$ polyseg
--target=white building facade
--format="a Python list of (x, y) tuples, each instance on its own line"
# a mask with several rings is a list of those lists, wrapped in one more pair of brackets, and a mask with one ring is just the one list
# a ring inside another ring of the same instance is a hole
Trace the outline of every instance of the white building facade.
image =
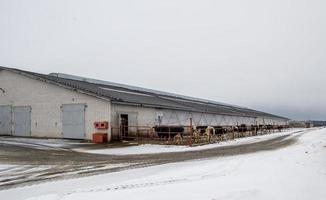
[[(287, 119), (280, 117), (273, 117), (241, 116), (192, 111), (170, 108), (157, 108), (153, 106), (123, 102), (112, 101), (109, 95), (104, 95), (99, 92), (93, 92), (85, 86), (81, 88), (55, 81), (45, 75), (37, 75), (19, 70), (8, 68), (0, 68), (0, 135), (8, 135), (30, 137), (63, 138), (80, 139), (90, 140), (93, 133), (99, 132), (94, 126), (94, 122), (98, 122), (105, 121), (109, 122), (109, 128), (103, 131), (108, 133), (108, 139), (112, 138), (112, 134), (111, 130), (121, 125), (121, 117), (128, 116), (128, 126), (146, 126), (150, 127), (160, 125), (173, 126), (188, 126), (192, 117), (193, 124), (199, 126), (230, 126), (243, 124), (252, 125), (262, 124), (283, 125), (287, 124)], [(76, 82), (79, 84), (85, 84), (81, 82)], [(93, 87), (95, 84), (88, 84)]]

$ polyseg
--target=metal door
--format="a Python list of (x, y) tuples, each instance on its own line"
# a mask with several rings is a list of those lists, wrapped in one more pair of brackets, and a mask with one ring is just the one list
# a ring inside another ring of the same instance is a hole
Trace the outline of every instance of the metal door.
[(11, 106), (0, 106), (0, 135), (11, 135), (12, 125), (11, 127), (12, 113)]
[(136, 136), (136, 135), (138, 131), (138, 127), (137, 129), (138, 123), (137, 119), (138, 113), (132, 113), (118, 112), (119, 125), (120, 129), (120, 136), (126, 136), (124, 137), (131, 136)]
[(62, 105), (62, 123), (63, 127), (62, 128), (63, 136), (64, 138), (77, 139), (85, 139), (85, 104), (65, 104), (67, 105)]
[(121, 114), (120, 117), (120, 132), (122, 137), (127, 137), (128, 135), (128, 115), (126, 114)]
[(128, 127), (129, 125), (128, 132), (129, 134), (133, 134), (133, 135), (137, 134), (137, 129), (138, 131), (137, 125), (138, 127), (137, 113), (128, 113)]
[(31, 107), (27, 106), (16, 106), (18, 107), (13, 107), (13, 116), (14, 130), (13, 135), (16, 136), (22, 136), (27, 137), (31, 136)]

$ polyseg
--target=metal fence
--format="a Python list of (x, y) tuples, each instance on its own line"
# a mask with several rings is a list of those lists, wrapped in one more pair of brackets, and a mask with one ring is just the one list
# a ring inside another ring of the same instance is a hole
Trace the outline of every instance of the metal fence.
[(251, 136), (268, 134), (276, 132), (280, 132), (286, 129), (287, 127), (280, 128), (279, 126), (268, 127), (257, 127), (244, 129), (240, 129), (228, 126), (222, 126), (224, 131), (223, 133), (216, 133), (206, 128), (204, 132), (203, 129), (197, 129), (191, 126), (182, 126), (183, 131), (174, 131), (176, 130), (175, 126), (165, 126), (164, 132), (157, 129), (157, 127), (147, 126), (122, 126), (118, 127), (111, 127), (112, 135), (114, 140), (126, 140), (135, 141), (139, 143), (169, 144), (180, 145), (199, 145), (224, 141), (244, 137), (249, 137)]

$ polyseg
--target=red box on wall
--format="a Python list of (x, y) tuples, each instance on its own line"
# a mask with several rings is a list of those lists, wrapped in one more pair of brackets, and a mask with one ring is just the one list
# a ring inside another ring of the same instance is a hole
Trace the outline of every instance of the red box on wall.
[(93, 136), (93, 143), (97, 143), (98, 144), (103, 143), (107, 143), (108, 141), (107, 133), (95, 133), (91, 136)]
[(97, 129), (108, 129), (109, 125), (107, 121), (103, 121), (101, 122), (94, 122), (94, 127)]

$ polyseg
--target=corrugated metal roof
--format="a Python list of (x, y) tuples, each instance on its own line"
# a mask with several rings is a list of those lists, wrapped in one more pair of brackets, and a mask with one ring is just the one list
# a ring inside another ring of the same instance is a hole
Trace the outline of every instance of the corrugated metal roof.
[(104, 99), (109, 99), (114, 104), (128, 104), (147, 107), (172, 109), (186, 111), (200, 112), (226, 115), (239, 116), (260, 117), (277, 118), (287, 120), (287, 118), (282, 117), (267, 113), (246, 108), (212, 101), (164, 92), (127, 85), (92, 79), (64, 74), (54, 73), (48, 75), (42, 74), (10, 68), (0, 67), (0, 69), (11, 71), (17, 73), (54, 84), (70, 89), (74, 90)]

